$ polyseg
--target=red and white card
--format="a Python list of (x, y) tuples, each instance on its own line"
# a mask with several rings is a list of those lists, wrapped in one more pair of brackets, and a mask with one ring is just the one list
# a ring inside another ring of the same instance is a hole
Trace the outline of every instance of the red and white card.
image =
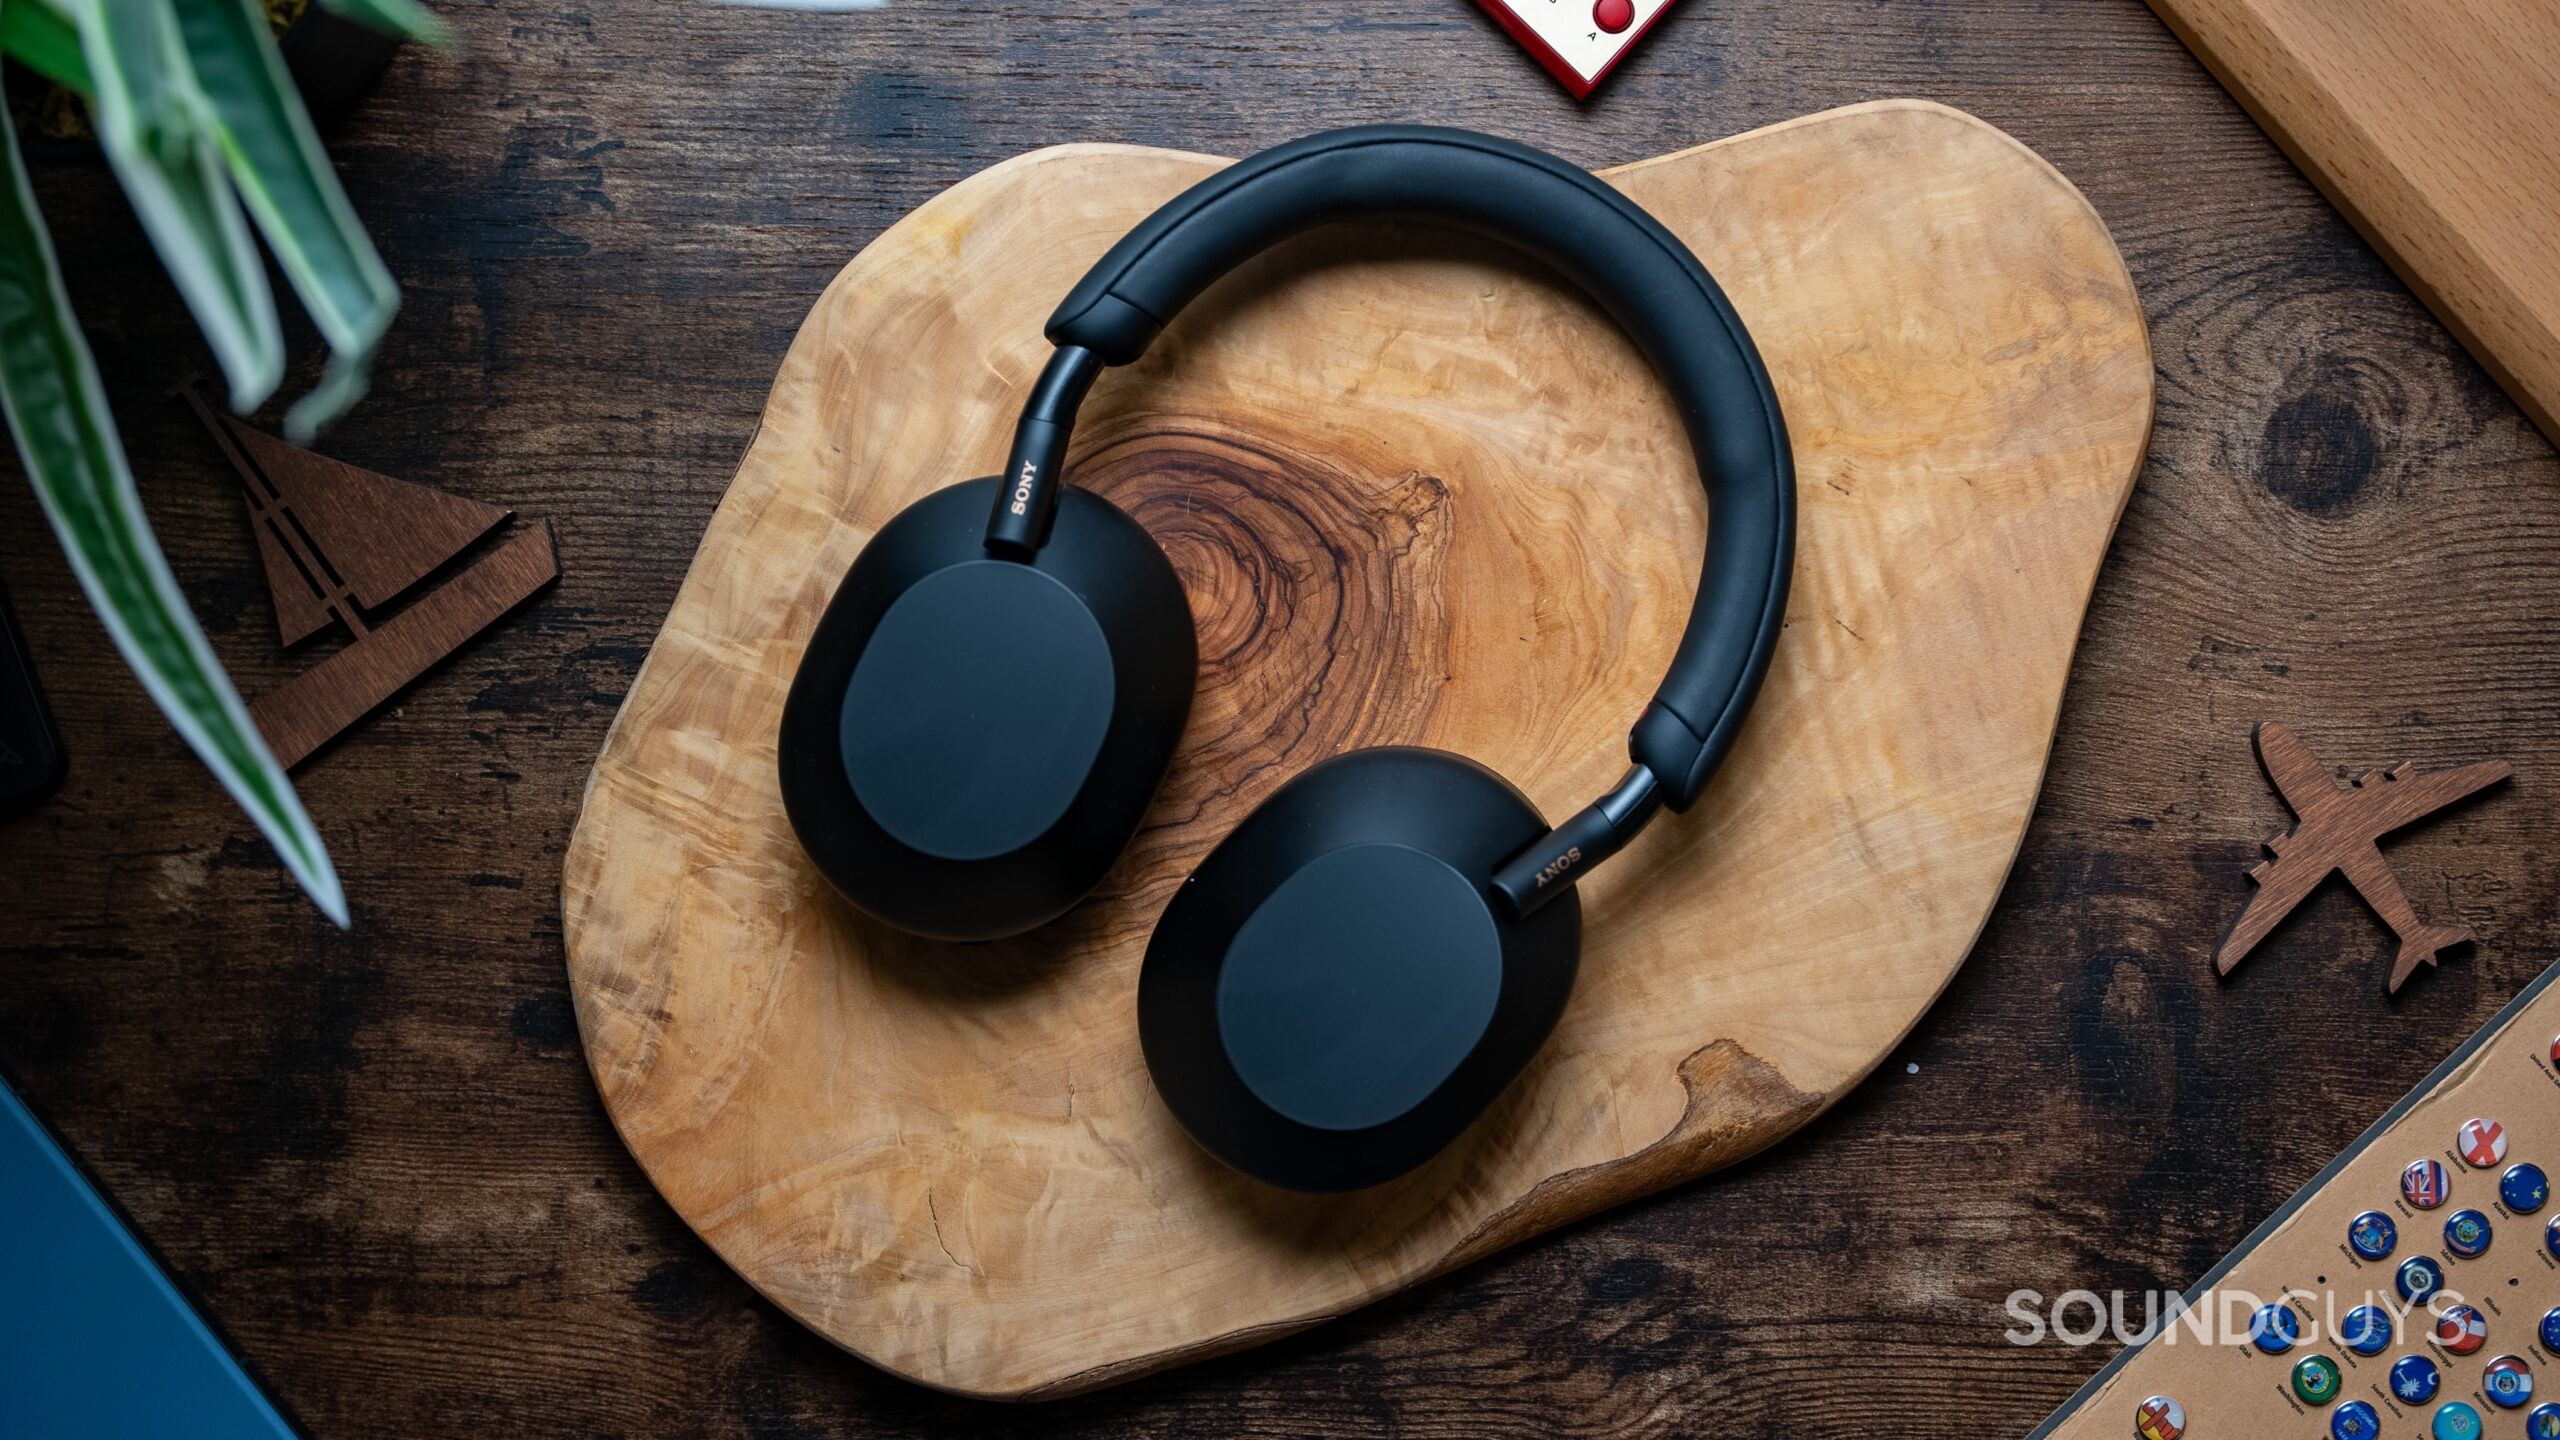
[(1668, 9), (1674, 0), (1476, 0), (1576, 98), (1587, 98)]

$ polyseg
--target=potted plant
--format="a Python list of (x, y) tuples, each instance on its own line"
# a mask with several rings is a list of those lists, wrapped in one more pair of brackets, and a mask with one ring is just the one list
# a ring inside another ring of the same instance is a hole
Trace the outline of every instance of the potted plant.
[[(373, 353), (398, 304), (398, 291), (350, 208), (257, 0), (0, 0), (0, 53), (82, 97), (106, 159), (215, 355), (236, 411), (253, 410), (277, 389), (283, 370), (281, 327), (254, 226), (331, 350), (322, 382), (287, 411), (286, 431), (301, 443), (363, 394)], [(187, 607), (145, 518), (90, 353), (68, 299), (12, 126), (0, 186), (0, 401), (21, 458), (86, 595), (124, 658), (178, 731), (265, 834), (313, 902), (343, 927), (347, 903), (323, 845)], [(388, 35), (441, 40), (442, 27), (413, 0), (322, 0), (329, 9)]]
[[(388, 67), (404, 37), (400, 32), (378, 29), (308, 0), (261, 0), (288, 75), (316, 125), (324, 134), (365, 95)], [(64, 151), (100, 159), (84, 96), (74, 87), (53, 81), (12, 59), (16, 72), (8, 76), (12, 116), (22, 142), (30, 146), (38, 160)]]

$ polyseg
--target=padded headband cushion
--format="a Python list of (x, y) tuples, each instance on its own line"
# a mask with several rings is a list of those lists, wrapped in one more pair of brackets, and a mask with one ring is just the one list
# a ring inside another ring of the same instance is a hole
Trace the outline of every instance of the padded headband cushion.
[(1679, 403), (1708, 495), (1711, 521), (1700, 589), (1672, 667), (1630, 739), (1634, 759), (1652, 772), (1674, 810), (1692, 804), (1731, 745), (1770, 662), (1783, 617), (1794, 555), (1794, 476), (1785, 425), (1764, 364), (1725, 295), (1685, 245), (1633, 202), (1579, 168), (1536, 149), (1462, 130), (1375, 125), (1311, 136), (1238, 163), (1175, 198), (1123, 238), (1068, 295), (1048, 324), (1053, 343), (1085, 348), (1110, 365), (1133, 363), (1182, 307), (1239, 264), (1286, 237), (1322, 224), (1360, 219), (1401, 219), (1446, 224), (1511, 244), (1551, 266), (1598, 302), (1636, 343)]

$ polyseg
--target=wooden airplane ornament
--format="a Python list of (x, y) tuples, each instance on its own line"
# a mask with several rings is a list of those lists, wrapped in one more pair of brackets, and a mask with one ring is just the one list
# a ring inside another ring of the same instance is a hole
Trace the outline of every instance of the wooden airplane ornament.
[(272, 594), (283, 644), (290, 648), (336, 624), (347, 630), (352, 642), (248, 705), (251, 715), (280, 764), (290, 769), (559, 577), (549, 522), (535, 523), (392, 613), (385, 609), (508, 520), (508, 510), (348, 465), (288, 444), (211, 408), (190, 385), (183, 393), (239, 475)]
[(2215, 954), (2217, 971), (2226, 975), (2333, 871), (2343, 874), (2400, 939), (2388, 989), (2395, 994), (2421, 964), (2434, 965), (2441, 950), (2473, 939), (2468, 927), (2424, 924), (2377, 847), (2380, 838), (2513, 775), (2502, 760), (2422, 772), (2410, 761), (2388, 770), (2363, 772), (2342, 789), (2304, 743), (2282, 724), (2270, 722), (2257, 726), (2254, 739), (2264, 769), (2298, 819), (2294, 827), (2265, 842), (2271, 857), (2248, 872), (2259, 888)]

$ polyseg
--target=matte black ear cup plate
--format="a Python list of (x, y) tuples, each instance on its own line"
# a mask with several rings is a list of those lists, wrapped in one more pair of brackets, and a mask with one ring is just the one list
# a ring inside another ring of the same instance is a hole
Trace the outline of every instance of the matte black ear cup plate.
[(953, 860), (982, 860), (1020, 849), (1056, 824), (1081, 790), (1111, 725), (1114, 671), (1107, 640), (1084, 603), (1056, 579), (1025, 564), (983, 559), (939, 571), (906, 590), (882, 617), (849, 682), (839, 724), (842, 758), (858, 800), (886, 832), (922, 854)]
[(1519, 1075), (1560, 1016), (1578, 966), (1579, 898), (1569, 893), (1517, 921), (1489, 889), (1493, 868), (1548, 829), (1529, 801), (1495, 773), (1455, 755), (1417, 748), (1356, 750), (1317, 765), (1278, 790), (1207, 857), (1158, 922), (1140, 977), (1138, 1025), (1150, 1073), (1169, 1110), (1202, 1146), (1242, 1172), (1294, 1190), (1341, 1191), (1377, 1184), (1410, 1171), (1451, 1142)]
[(1286, 878), (1254, 911), (1229, 944), (1217, 985), (1218, 1032), (1230, 1061), (1258, 1099), (1291, 1121), (1326, 1130), (1360, 1130), (1383, 1124), (1426, 1100), (1474, 1050), (1493, 1018), (1502, 985), (1501, 936), (1475, 884), (1438, 858), (1405, 846), (1372, 844), (1333, 850)]
[(1112, 504), (1081, 490), (1064, 494), (1050, 544), (1029, 562), (990, 559), (982, 539), (998, 483), (988, 478), (936, 491), (895, 516), (863, 550), (814, 631), (784, 709), (777, 760), (785, 809), (805, 850), (830, 882), (859, 908), (906, 931), (947, 940), (993, 939), (1031, 929), (1060, 915), (1090, 891), (1132, 837), (1171, 759), (1189, 712), (1196, 672), (1196, 639), (1180, 581), (1152, 537)]

